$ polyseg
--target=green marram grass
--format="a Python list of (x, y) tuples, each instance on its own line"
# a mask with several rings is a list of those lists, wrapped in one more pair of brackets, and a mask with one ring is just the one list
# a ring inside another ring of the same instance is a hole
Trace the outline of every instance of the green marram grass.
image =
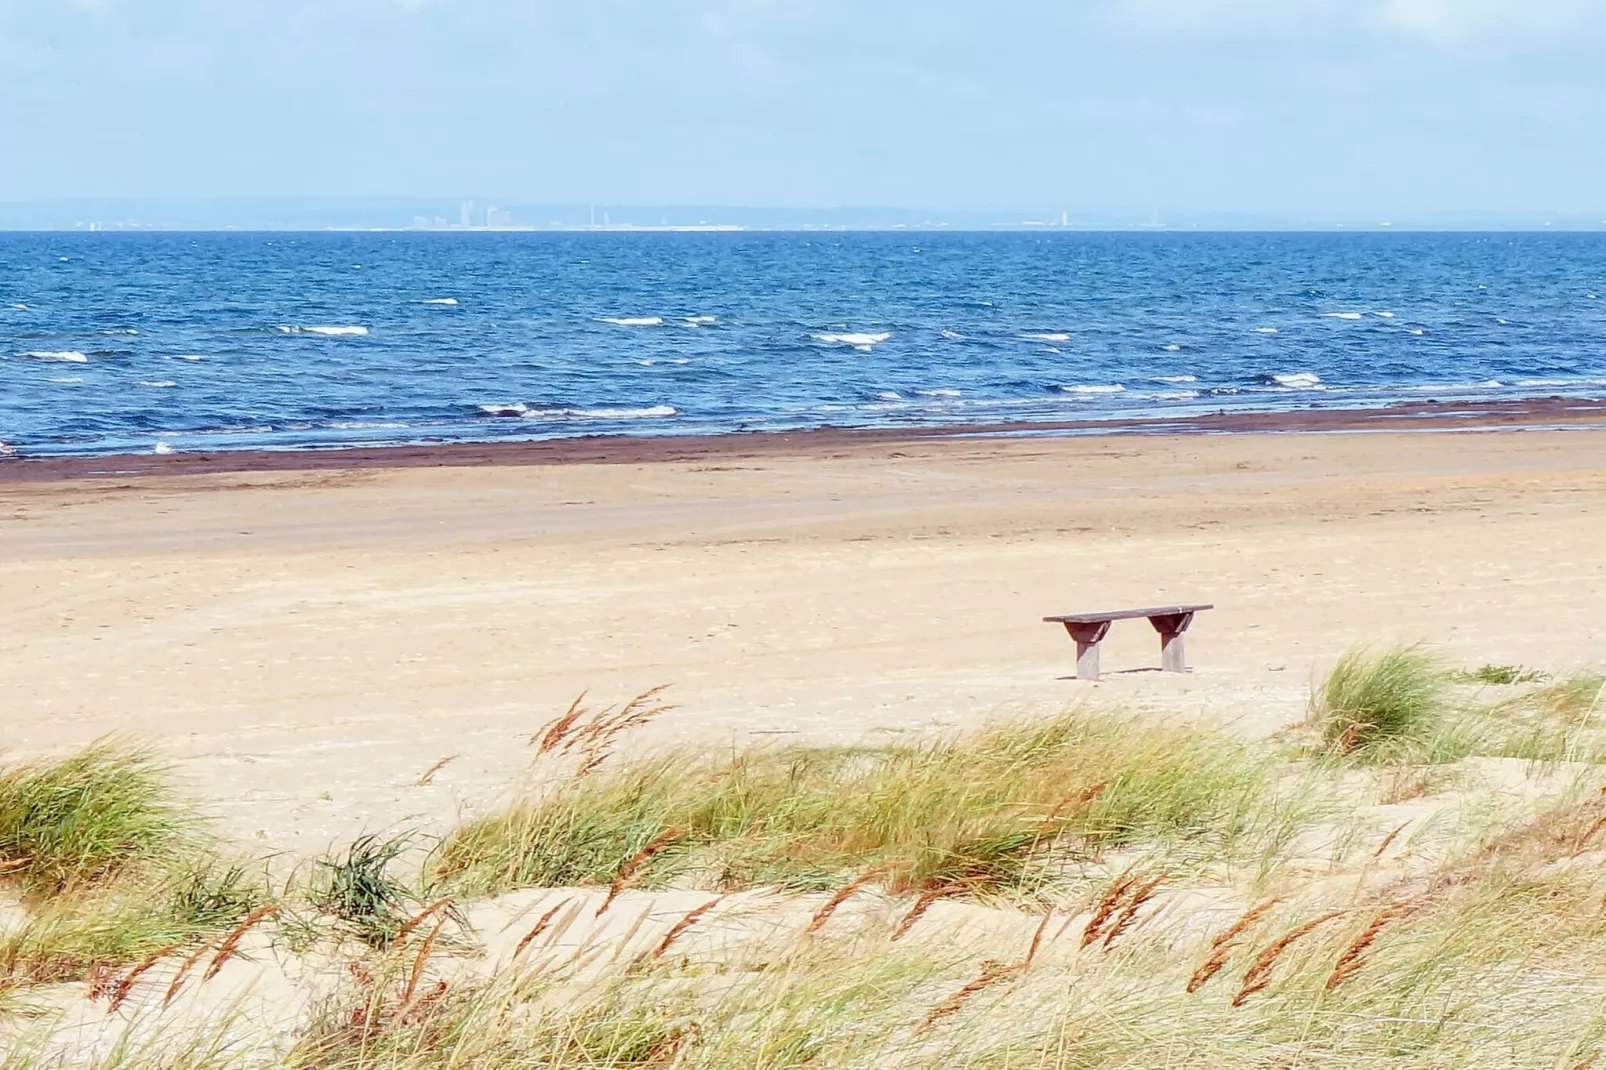
[(1343, 654), (1311, 697), (1310, 718), (1319, 730), (1325, 747), (1334, 754), (1375, 761), (1402, 758), (1452, 759), (1464, 756), (1470, 745), (1453, 739), (1448, 679), (1433, 656), (1417, 646), (1398, 646), (1376, 651), (1361, 645)]
[(856, 749), (783, 748), (714, 755), (685, 751), (533, 789), (504, 811), (471, 822), (450, 834), (433, 854), (430, 874), (440, 887), (460, 894), (483, 895), (524, 887), (609, 884), (628, 867), (646, 888), (675, 881), (727, 891), (763, 886), (824, 890), (873, 869), (892, 892), (945, 887), (964, 893), (1029, 895), (1052, 877), (1055, 862), (1092, 858), (1125, 845), (1167, 843), (1217, 857), (1270, 819), (1270, 785), (1265, 761), (1221, 737), (1183, 728), (1146, 727), (1123, 717), (1074, 712), (1034, 723), (998, 725), (973, 734), (903, 746)]

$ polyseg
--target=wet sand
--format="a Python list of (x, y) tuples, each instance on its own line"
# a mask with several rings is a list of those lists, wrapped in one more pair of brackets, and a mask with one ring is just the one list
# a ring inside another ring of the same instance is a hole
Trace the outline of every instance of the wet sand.
[[(152, 740), (170, 754), (231, 835), (305, 852), (371, 827), (433, 827), (496, 800), (525, 763), (524, 739), (583, 690), (606, 702), (664, 683), (679, 706), (646, 740), (839, 742), (975, 724), (991, 715), (1040, 711), (1087, 700), (1161, 709), (1263, 735), (1300, 716), (1311, 676), (1354, 641), (1425, 640), (1455, 664), (1511, 661), (1558, 671), (1606, 661), (1606, 433), (1601, 405), (1345, 417), (1362, 433), (1037, 435), (912, 432), (834, 432), (380, 451), (0, 462), (0, 682), (12, 755), (80, 744), (112, 730)], [(1116, 625), (1105, 647), (1103, 683), (1074, 681), (1071, 644), (1042, 615), (1173, 602), (1216, 602), (1190, 634), (1193, 674), (1159, 675), (1156, 637), (1141, 620)], [(1402, 419), (1435, 428), (1581, 425), (1507, 433), (1397, 434)], [(414, 782), (434, 761), (456, 755), (426, 787)]]

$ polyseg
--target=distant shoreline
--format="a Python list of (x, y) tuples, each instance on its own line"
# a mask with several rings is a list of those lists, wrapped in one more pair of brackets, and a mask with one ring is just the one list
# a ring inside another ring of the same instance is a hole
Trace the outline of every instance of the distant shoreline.
[(963, 439), (1309, 433), (1470, 432), (1606, 428), (1606, 399), (1551, 398), (1528, 400), (1448, 403), (1418, 402), (1385, 408), (1223, 413), (1201, 416), (876, 428), (837, 428), (674, 435), (594, 435), (527, 441), (196, 452), (164, 454), (108, 454), (78, 457), (0, 457), (0, 482), (116, 477), (148, 477), (224, 473), (319, 471), (414, 468), (671, 463), (795, 454), (823, 456)]

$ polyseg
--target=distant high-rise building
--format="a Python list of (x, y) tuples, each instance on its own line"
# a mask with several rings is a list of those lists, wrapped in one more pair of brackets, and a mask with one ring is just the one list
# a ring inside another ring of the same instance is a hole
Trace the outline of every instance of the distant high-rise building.
[(474, 202), (471, 200), (463, 200), (460, 206), (460, 225), (465, 228), (473, 226), (474, 222)]

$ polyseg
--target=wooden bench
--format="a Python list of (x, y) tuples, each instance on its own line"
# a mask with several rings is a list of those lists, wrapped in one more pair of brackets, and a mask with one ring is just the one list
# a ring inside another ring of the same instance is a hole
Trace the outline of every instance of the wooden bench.
[(1063, 624), (1077, 646), (1077, 679), (1098, 680), (1100, 676), (1099, 645), (1108, 633), (1111, 623), (1117, 620), (1146, 618), (1160, 635), (1162, 652), (1162, 668), (1165, 672), (1187, 672), (1184, 636), (1197, 612), (1213, 609), (1214, 605), (1187, 605), (1136, 609), (1123, 611), (1044, 617), (1045, 622)]

